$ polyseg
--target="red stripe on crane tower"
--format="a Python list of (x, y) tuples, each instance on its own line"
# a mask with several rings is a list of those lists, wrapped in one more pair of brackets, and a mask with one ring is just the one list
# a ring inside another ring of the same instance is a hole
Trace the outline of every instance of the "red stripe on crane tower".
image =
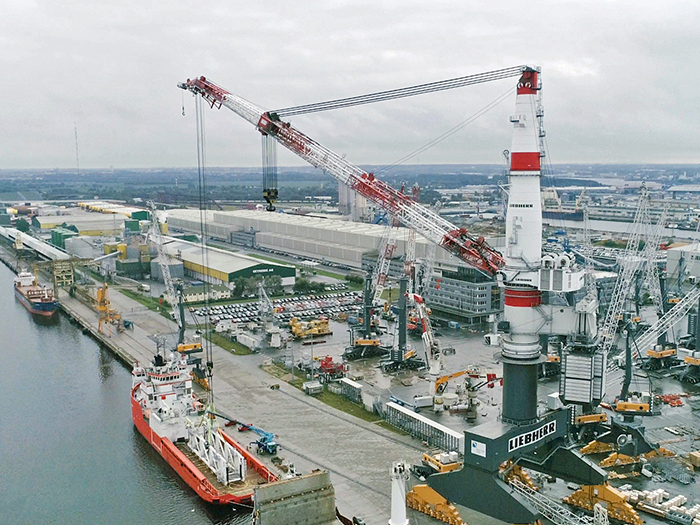
[(541, 295), (539, 290), (529, 290), (506, 288), (505, 291), (505, 305), (516, 307), (535, 307), (541, 305)]
[(511, 171), (540, 171), (540, 152), (511, 152)]

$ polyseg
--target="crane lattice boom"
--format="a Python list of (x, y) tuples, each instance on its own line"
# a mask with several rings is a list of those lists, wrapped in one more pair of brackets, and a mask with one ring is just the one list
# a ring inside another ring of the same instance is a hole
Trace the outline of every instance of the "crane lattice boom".
[(695, 287), (684, 296), (682, 300), (677, 303), (638, 338), (634, 341), (636, 346), (635, 351), (639, 351), (645, 358), (646, 351), (654, 345), (660, 335), (665, 333), (687, 315), (690, 310), (696, 305), (700, 295), (700, 287)]
[(639, 247), (643, 229), (648, 225), (648, 205), (649, 201), (646, 189), (643, 185), (640, 195), (639, 201), (627, 246), (620, 264), (620, 274), (616, 282), (600, 335), (600, 340), (599, 344), (603, 353), (607, 354), (612, 353), (620, 315), (623, 313), (625, 302), (630, 293), (636, 273), (642, 262), (642, 258), (639, 252)]
[(184, 327), (185, 320), (180, 318), (176, 292), (169, 268), (169, 257), (165, 250), (164, 245), (163, 238), (157, 216), (157, 209), (154, 201), (149, 201), (148, 206), (151, 216), (151, 233), (158, 252), (158, 260), (165, 286), (166, 298), (175, 315), (175, 319), (179, 327)]
[(488, 275), (493, 275), (505, 264), (501, 254), (489, 246), (482, 237), (474, 238), (466, 229), (457, 227), (448, 221), (412, 200), (410, 196), (401, 193), (348, 161), (344, 158), (305, 135), (287, 123), (282, 121), (246, 100), (230, 93), (203, 77), (199, 77), (178, 86), (200, 95), (214, 107), (225, 106), (255, 126), (262, 133), (272, 136), (282, 145), (315, 167), (323, 170), (337, 180), (348, 186), (390, 213), (408, 227), (413, 229), (430, 241), (439, 245), (468, 264)]

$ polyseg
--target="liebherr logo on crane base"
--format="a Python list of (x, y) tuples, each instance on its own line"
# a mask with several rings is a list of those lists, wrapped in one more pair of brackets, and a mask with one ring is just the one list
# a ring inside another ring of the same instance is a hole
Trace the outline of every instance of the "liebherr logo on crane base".
[(511, 452), (519, 448), (535, 443), (556, 432), (556, 421), (552, 421), (539, 428), (509, 439), (508, 447), (508, 451)]

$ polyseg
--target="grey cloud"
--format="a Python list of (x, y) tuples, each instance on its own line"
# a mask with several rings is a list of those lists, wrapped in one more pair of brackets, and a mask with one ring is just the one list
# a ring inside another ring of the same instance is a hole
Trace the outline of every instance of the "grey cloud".
[[(203, 75), (267, 109), (442, 79), (524, 63), (543, 66), (545, 119), (552, 162), (698, 162), (697, 125), (700, 104), (697, 96), (700, 7), (694, 2), (609, 1), (447, 2), (326, 0), (301, 2), (159, 1), (0, 1), (0, 65), (5, 77), (0, 85), (0, 168), (74, 167), (73, 122), (78, 122), (82, 167), (192, 166), (196, 163), (192, 98), (185, 96), (187, 117), (181, 117), (182, 94), (174, 84), (194, 75)], [(295, 118), (293, 122), (310, 135), (359, 164), (389, 163), (422, 145), (495, 99), (509, 87), (503, 82), (374, 106)], [(514, 100), (507, 100), (474, 124), (420, 157), (421, 162), (462, 163), (500, 163), (502, 150), (510, 146), (509, 116)], [(206, 116), (209, 165), (254, 166), (260, 163), (260, 139), (252, 128), (229, 111), (208, 111)], [(291, 155), (281, 154), (280, 164), (299, 164)]]

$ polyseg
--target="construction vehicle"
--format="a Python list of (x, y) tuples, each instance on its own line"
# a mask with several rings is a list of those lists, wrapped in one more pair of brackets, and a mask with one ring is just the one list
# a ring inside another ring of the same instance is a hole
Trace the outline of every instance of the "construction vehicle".
[(337, 379), (344, 377), (348, 370), (347, 365), (340, 363), (336, 363), (331, 356), (326, 356), (318, 360), (318, 366), (317, 371), (319, 375), (319, 381), (322, 383)]
[(433, 375), (438, 375), (443, 367), (442, 358), (442, 351), (440, 346), (435, 337), (424, 299), (420, 295), (413, 293), (409, 293), (408, 296), (416, 309), (420, 323), (422, 335), (421, 334), (429, 364), (430, 373)]
[[(373, 329), (377, 329), (376, 325), (372, 323), (372, 313), (374, 297), (373, 286), (375, 285), (373, 281), (374, 277), (367, 275), (365, 279), (365, 283), (363, 295), (363, 313), (362, 322), (350, 328), (350, 345), (345, 351), (343, 355), (343, 359), (350, 361), (363, 358), (368, 358), (377, 356), (384, 357), (389, 353), (390, 348), (382, 345), (377, 333)], [(384, 311), (389, 310), (386, 302)]]
[(402, 370), (423, 370), (427, 366), (426, 361), (418, 357), (416, 353), (413, 349), (407, 351), (400, 355), (398, 349), (395, 348), (390, 350), (388, 356), (380, 361), (380, 367), (383, 373), (390, 373)]
[(615, 400), (613, 404), (614, 411), (626, 417), (656, 415), (660, 413), (654, 406), (654, 396), (650, 394), (651, 388), (651, 383), (649, 380), (649, 391), (645, 392), (630, 392), (630, 386), (633, 378), (632, 363), (632, 354), (631, 341), (634, 328), (634, 324), (630, 321), (627, 325), (625, 360), (625, 373), (623, 383), (620, 394)]
[(289, 326), (293, 336), (298, 339), (310, 337), (315, 337), (332, 334), (329, 324), (328, 318), (323, 316), (317, 319), (309, 321), (302, 321), (296, 317), (292, 318), (289, 322)]
[(283, 343), (278, 321), (275, 315), (276, 311), (265, 289), (263, 279), (258, 284), (258, 313), (265, 335), (265, 341), (270, 348), (281, 348)]
[(647, 350), (646, 358), (642, 364), (642, 367), (647, 370), (669, 369), (677, 363), (677, 348), (673, 345), (666, 345), (657, 345), (652, 349)]
[(260, 436), (258, 440), (251, 443), (257, 445), (258, 452), (274, 455), (276, 454), (279, 446), (274, 439), (274, 434), (267, 432), (252, 425), (244, 424), (239, 427), (238, 431), (244, 431), (249, 430), (254, 432)]
[[(434, 394), (442, 394), (446, 389), (450, 380), (457, 378), (466, 374), (473, 378), (479, 378), (481, 374), (481, 370), (477, 367), (472, 368), (456, 372), (442, 376), (436, 379), (434, 383)], [(495, 379), (496, 375), (494, 372), (492, 379)]]

